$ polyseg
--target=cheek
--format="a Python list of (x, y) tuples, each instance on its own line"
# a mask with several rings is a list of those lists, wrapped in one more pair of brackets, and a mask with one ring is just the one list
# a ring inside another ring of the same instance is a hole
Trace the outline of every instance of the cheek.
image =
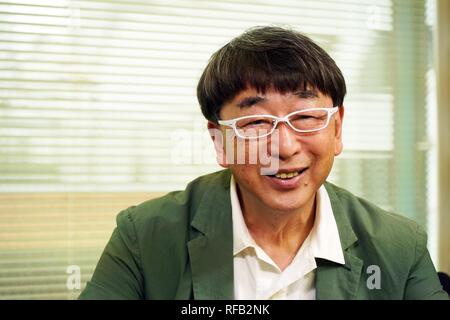
[(330, 153), (334, 153), (335, 144), (334, 135), (333, 137), (328, 134), (324, 134), (322, 135), (318, 135), (311, 138), (314, 138), (310, 140), (307, 142), (311, 142), (308, 145), (311, 152), (320, 156), (325, 156), (329, 154)]
[(247, 190), (250, 189), (251, 191), (252, 187), (256, 185), (260, 178), (258, 175), (258, 170), (251, 170), (254, 168), (247, 166), (249, 165), (232, 165), (231, 164), (230, 169), (237, 183), (242, 187)]
[(264, 140), (248, 140), (235, 139), (226, 141), (229, 142), (225, 144), (225, 151), (228, 163), (234, 165), (239, 165), (248, 167), (253, 166), (268, 165), (272, 159), (270, 158), (271, 150), (271, 145), (270, 141)]
[(326, 137), (321, 137), (316, 139), (309, 145), (309, 149), (310, 153), (315, 159), (316, 165), (320, 166), (321, 168), (329, 170), (333, 164), (335, 153), (335, 142), (334, 138)]

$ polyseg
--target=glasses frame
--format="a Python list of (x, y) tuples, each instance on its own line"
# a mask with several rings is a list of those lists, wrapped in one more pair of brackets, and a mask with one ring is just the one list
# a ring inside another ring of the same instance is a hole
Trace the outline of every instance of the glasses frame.
[[(272, 134), (275, 130), (280, 122), (283, 122), (288, 124), (290, 128), (296, 132), (303, 133), (307, 133), (319, 131), (327, 127), (329, 124), (331, 116), (335, 114), (339, 110), (339, 106), (333, 106), (335, 107), (312, 108), (305, 109), (292, 112), (283, 117), (279, 117), (271, 115), (261, 114), (263, 115), (254, 115), (239, 117), (234, 119), (226, 120), (218, 120), (219, 124), (233, 128), (235, 135), (243, 139), (257, 139), (266, 137)], [(260, 136), (248, 137), (241, 135), (236, 127), (236, 122), (240, 120), (252, 118), (254, 117), (265, 117), (273, 119), (273, 126), (272, 130), (265, 134)], [(322, 127), (315, 129), (303, 130), (297, 129), (290, 123), (289, 118), (293, 115), (304, 113), (313, 110), (327, 111), (327, 118), (326, 122)]]

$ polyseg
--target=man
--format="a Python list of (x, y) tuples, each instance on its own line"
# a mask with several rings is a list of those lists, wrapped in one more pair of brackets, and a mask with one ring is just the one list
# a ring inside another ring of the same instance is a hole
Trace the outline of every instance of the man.
[(184, 192), (174, 192), (123, 211), (117, 216), (117, 227), (102, 255), (92, 278), (79, 298), (85, 299), (387, 299), (446, 299), (427, 250), (425, 232), (414, 222), (383, 210), (326, 181), (332, 167), (334, 157), (342, 152), (342, 125), (344, 114), (345, 81), (339, 69), (327, 53), (308, 38), (294, 31), (276, 27), (253, 28), (233, 40), (214, 54), (199, 81), (197, 95), (217, 152), (218, 161), (226, 170), (201, 177), (190, 183)]

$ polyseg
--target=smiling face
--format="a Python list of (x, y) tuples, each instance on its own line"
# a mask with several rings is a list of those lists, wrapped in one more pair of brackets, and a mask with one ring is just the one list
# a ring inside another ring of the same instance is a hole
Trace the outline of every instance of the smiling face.
[[(341, 134), (343, 114), (343, 107), (339, 107), (339, 111), (331, 117), (329, 125), (320, 131), (309, 133), (299, 133), (294, 131), (285, 123), (280, 123), (277, 128), (278, 142), (269, 139), (269, 143), (276, 144), (275, 152), (269, 152), (268, 157), (276, 158), (278, 162), (278, 174), (270, 176), (261, 174), (262, 163), (246, 163), (220, 164), (230, 168), (237, 183), (243, 207), (280, 212), (294, 212), (311, 207), (314, 202), (316, 192), (326, 179), (331, 170), (335, 156), (342, 152), (342, 143)], [(313, 108), (333, 107), (332, 99), (318, 91), (310, 90), (284, 94), (274, 91), (268, 91), (262, 94), (253, 89), (247, 89), (242, 91), (222, 107), (220, 113), (220, 119), (227, 120), (250, 115), (265, 114), (281, 117), (298, 110)], [(222, 150), (226, 153), (231, 151), (223, 147), (223, 141), (213, 138), (216, 150)], [(231, 129), (209, 121), (208, 128), (219, 128), (224, 132)], [(237, 138), (234, 143), (234, 148), (239, 144), (248, 144), (250, 140), (244, 140)]]

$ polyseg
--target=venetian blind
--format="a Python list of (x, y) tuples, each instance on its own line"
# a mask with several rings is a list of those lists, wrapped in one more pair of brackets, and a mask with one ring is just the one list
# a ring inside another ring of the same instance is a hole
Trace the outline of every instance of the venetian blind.
[(425, 20), (425, 5), (424, 1), (362, 0), (309, 1), (237, 0), (220, 1), (68, 0), (0, 0), (0, 299), (76, 298), (80, 289), (67, 287), (68, 266), (79, 266), (83, 289), (114, 226), (114, 216), (122, 209), (171, 190), (183, 189), (187, 182), (198, 176), (218, 169), (195, 95), (196, 83), (211, 54), (233, 37), (251, 26), (273, 24), (291, 27), (309, 35), (328, 51), (342, 69), (348, 85), (344, 131), (345, 152), (337, 161), (330, 180), (389, 209), (399, 211), (425, 224), (427, 208), (427, 157), (430, 147), (427, 143), (427, 90), (426, 75), (429, 67), (427, 46), (431, 40)]

